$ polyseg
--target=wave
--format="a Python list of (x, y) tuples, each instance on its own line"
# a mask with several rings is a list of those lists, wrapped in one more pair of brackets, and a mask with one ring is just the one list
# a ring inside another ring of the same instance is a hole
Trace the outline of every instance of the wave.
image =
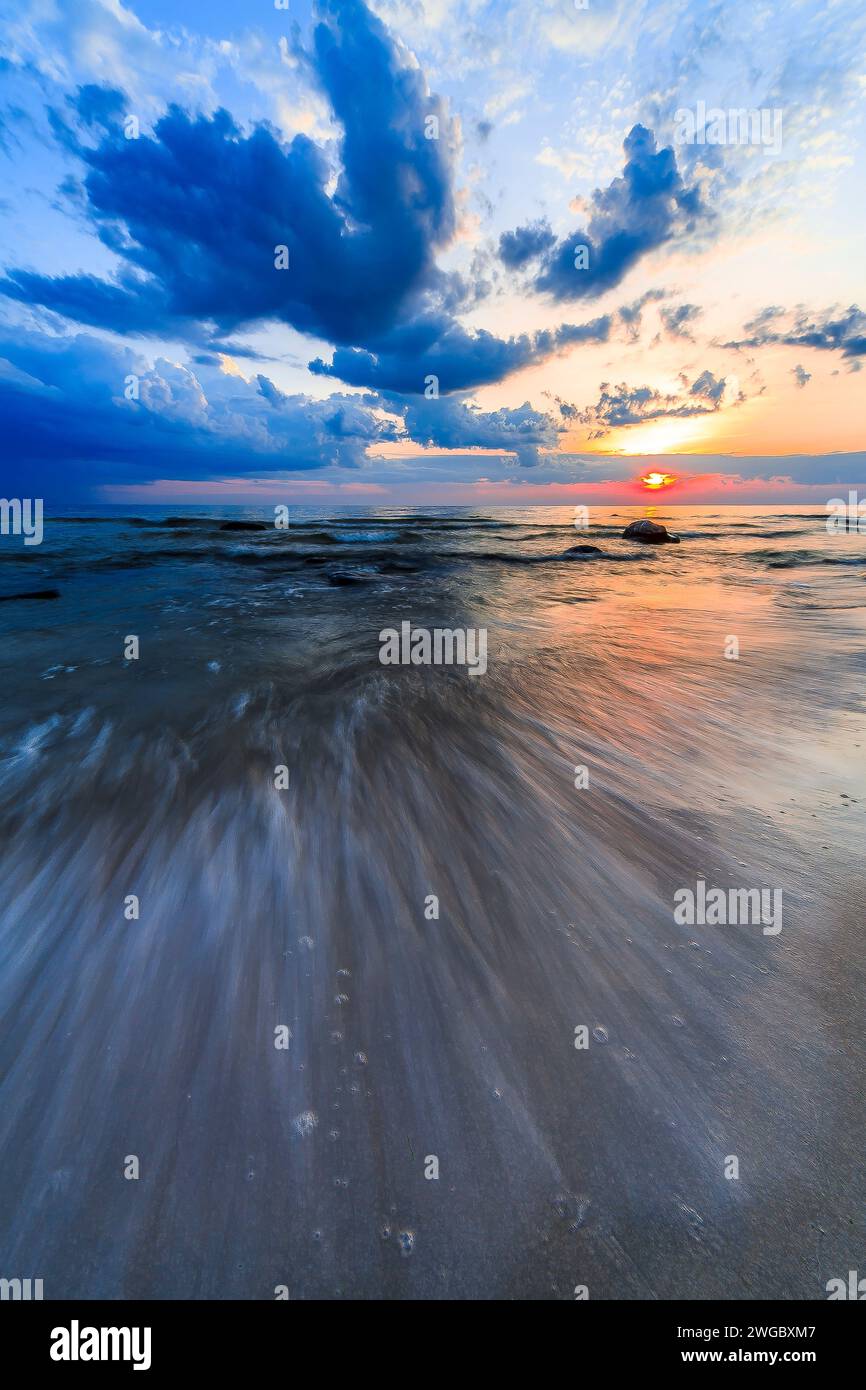
[(325, 531), (306, 536), (302, 548), (290, 539), (266, 546), (246, 546), (232, 549), (205, 544), (200, 546), (158, 546), (91, 555), (55, 557), (59, 562), (49, 568), (53, 576), (139, 570), (173, 563), (227, 565), (266, 570), (298, 570), (332, 564), (338, 556), (341, 566), (361, 565), (367, 568), (410, 570), (435, 568), (445, 564), (492, 564), (533, 566), (566, 563), (587, 559), (617, 563), (653, 560), (655, 552), (647, 549), (609, 551), (582, 543), (563, 551), (532, 553), (509, 550), (443, 549), (403, 548), (407, 541), (377, 545), (352, 539), (337, 541)]
[(787, 552), (763, 551), (754, 551), (751, 558), (769, 568), (787, 568), (817, 566), (838, 566), (849, 567), (866, 565), (866, 555), (850, 556), (852, 555), (837, 556), (827, 555), (821, 552), (801, 549)]
[(804, 529), (788, 530), (783, 529), (781, 530), (775, 530), (757, 531), (753, 534), (755, 539), (763, 539), (782, 538), (802, 536), (812, 534), (810, 531)]

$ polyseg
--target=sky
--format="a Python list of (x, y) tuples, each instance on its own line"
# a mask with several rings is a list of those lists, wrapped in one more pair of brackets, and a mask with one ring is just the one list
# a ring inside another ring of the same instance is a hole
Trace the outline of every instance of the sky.
[(0, 0), (0, 495), (89, 502), (296, 502), (380, 505), (632, 502), (645, 499), (649, 474), (662, 474), (668, 503), (822, 503), (866, 482), (866, 12), (859, 0), (805, 0), (780, 6), (735, 0), (250, 0), (242, 5), (224, 0)]

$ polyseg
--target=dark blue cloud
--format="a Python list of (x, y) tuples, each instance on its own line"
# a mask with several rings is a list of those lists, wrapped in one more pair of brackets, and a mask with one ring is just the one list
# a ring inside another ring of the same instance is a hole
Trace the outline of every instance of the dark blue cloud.
[[(436, 267), (436, 253), (453, 238), (456, 225), (452, 149), (445, 109), (375, 15), (359, 0), (319, 0), (311, 51), (302, 58), (326, 95), (342, 133), (335, 150), (325, 151), (301, 134), (286, 145), (264, 124), (244, 133), (225, 109), (206, 118), (171, 106), (149, 135), (125, 139), (123, 93), (85, 86), (68, 102), (76, 123), (54, 113), (55, 132), (86, 166), (81, 189), (84, 211), (121, 267), (111, 281), (89, 274), (50, 276), (26, 268), (11, 269), (0, 287), (9, 297), (50, 310), (76, 323), (129, 335), (187, 339), (203, 354), (219, 351), (219, 340), (243, 325), (277, 321), (335, 345), (332, 359), (310, 362), (312, 372), (365, 388), (421, 394), (430, 375), (438, 376), (443, 395), (489, 384), (571, 345), (608, 338), (609, 319), (504, 339), (462, 327), (456, 316), (481, 298), (488, 285), (480, 274), (469, 283)], [(512, 266), (556, 251), (554, 235), (538, 224), (503, 238), (503, 254)], [(650, 156), (635, 130), (628, 139), (627, 179), (635, 186), (662, 183), (656, 164), (665, 155)], [(615, 184), (598, 198), (600, 217), (614, 218)], [(288, 269), (275, 267), (275, 248), (287, 247)], [(429, 139), (431, 115), (438, 119), (439, 139)]]
[(556, 238), (547, 222), (542, 220), (502, 234), (499, 243), (500, 258), (506, 266), (512, 269), (522, 269), (527, 263), (552, 249), (556, 243)]
[[(84, 207), (102, 242), (119, 258), (121, 268), (111, 281), (87, 274), (48, 276), (32, 270), (12, 269), (0, 286), (10, 298), (47, 308), (79, 324), (131, 335), (188, 339), (204, 354), (219, 351), (218, 340), (242, 325), (277, 320), (336, 345), (332, 360), (311, 362), (313, 372), (375, 390), (423, 392), (427, 376), (436, 374), (443, 394), (489, 384), (570, 345), (607, 339), (609, 320), (505, 339), (463, 329), (456, 316), (484, 295), (486, 279), (441, 273), (435, 255), (454, 236), (456, 220), (449, 124), (440, 100), (428, 92), (424, 77), (360, 0), (319, 0), (311, 52), (304, 58), (328, 99), (343, 133), (335, 152), (326, 153), (302, 134), (285, 145), (264, 125), (244, 134), (227, 111), (196, 117), (172, 106), (149, 135), (125, 139), (121, 92), (84, 86), (68, 104), (78, 118), (75, 129), (58, 115), (54, 128), (85, 164)], [(513, 236), (512, 263), (554, 241), (538, 226)], [(275, 268), (275, 247), (288, 247), (288, 269)], [(429, 116), (438, 117), (440, 139), (427, 139)], [(87, 128), (98, 128), (99, 141), (88, 145)], [(335, 189), (330, 184), (335, 163), (339, 170)]]
[(436, 399), (414, 398), (409, 401), (396, 395), (378, 398), (384, 407), (402, 416), (409, 438), (426, 447), (456, 449), (476, 447), (496, 450), (515, 455), (517, 464), (522, 467), (535, 467), (541, 462), (541, 450), (556, 450), (562, 426), (549, 415), (536, 410), (527, 402), (517, 408), (485, 411), (458, 396)]
[[(365, 463), (367, 445), (397, 439), (402, 431), (356, 396), (336, 395), (324, 401), (282, 393), (262, 374), (254, 384), (223, 373), (204, 361), (195, 371), (159, 359), (151, 368), (132, 351), (83, 334), (61, 339), (19, 331), (13, 336), (0, 335), (0, 414), (3, 420), (4, 475), (13, 475), (48, 496), (83, 494), (102, 483), (144, 482), (165, 478), (196, 479), (288, 473), (328, 467), (357, 468)], [(134, 378), (137, 398), (127, 399), (130, 378)]]
[(855, 304), (843, 311), (833, 308), (814, 316), (801, 309), (789, 312), (778, 306), (769, 306), (744, 326), (747, 337), (722, 344), (725, 348), (735, 349), (755, 348), (776, 344), (811, 348), (827, 351), (840, 351), (843, 357), (854, 359), (866, 355), (866, 313)]
[[(485, 412), (461, 397), (408, 400), (399, 395), (333, 395), (324, 400), (284, 392), (263, 372), (250, 382), (222, 371), (216, 356), (202, 352), (194, 369), (159, 359), (151, 368), (134, 350), (84, 334), (60, 338), (22, 331), (0, 334), (0, 415), (3, 419), (4, 457), (14, 461), (14, 495), (25, 478), (29, 488), (50, 498), (86, 495), (103, 483), (144, 483), (161, 479), (217, 479), (224, 476), (259, 477), (331, 468), (357, 469), (367, 464), (368, 446), (401, 440), (448, 449), (495, 448), (529, 467), (539, 462), (540, 451), (557, 447), (560, 425), (529, 406)], [(0, 471), (0, 492), (12, 466)]]
[(508, 375), (579, 343), (608, 341), (613, 320), (606, 315), (582, 325), (562, 325), (557, 329), (502, 339), (483, 330), (469, 331), (448, 316), (429, 314), (393, 331), (372, 350), (354, 348), (336, 350), (330, 363), (317, 358), (308, 365), (313, 373), (338, 379), (350, 385), (370, 387), (380, 391), (423, 394), (428, 377), (435, 376), (441, 395), (497, 382)]
[(589, 437), (593, 439), (601, 437), (610, 430), (665, 417), (684, 418), (716, 412), (721, 406), (726, 386), (726, 378), (717, 378), (710, 370), (705, 370), (689, 385), (687, 378), (682, 378), (686, 390), (684, 395), (665, 394), (647, 386), (631, 388), (624, 383), (614, 386), (606, 382), (601, 384), (599, 399), (594, 405), (579, 413), (579, 419), (585, 424), (595, 426)]
[[(243, 323), (274, 319), (338, 344), (362, 344), (397, 323), (409, 298), (426, 288), (434, 277), (434, 254), (454, 234), (455, 220), (449, 126), (440, 100), (428, 93), (422, 70), (408, 63), (380, 21), (358, 0), (319, 0), (309, 63), (343, 129), (336, 156), (341, 171), (333, 195), (328, 187), (332, 166), (320, 148), (301, 134), (285, 146), (263, 125), (244, 135), (226, 111), (197, 119), (172, 106), (150, 135), (128, 140), (114, 120), (121, 101), (118, 92), (81, 88), (75, 104), (79, 117), (104, 133), (96, 147), (75, 146), (87, 169), (84, 181), (88, 213), (102, 240), (127, 267), (114, 285), (85, 275), (55, 278), (21, 270), (11, 271), (2, 287), (12, 298), (46, 306), (79, 322), (123, 332), (194, 333), (204, 324), (225, 332)], [(439, 119), (440, 139), (425, 138), (425, 120), (432, 114)], [(288, 246), (289, 269), (274, 269), (276, 246)]]
[(70, 102), (81, 121), (87, 126), (97, 126), (107, 131), (117, 126), (122, 118), (126, 104), (124, 94), (117, 89), (105, 88), (90, 83), (79, 87), (76, 96)]
[(123, 277), (115, 284), (88, 274), (47, 277), (25, 270), (12, 270), (0, 284), (0, 292), (27, 305), (40, 305), (79, 324), (107, 328), (119, 334), (142, 335), (172, 334), (175, 325), (162, 296), (148, 289), (143, 293), (134, 277)]
[[(533, 263), (531, 286), (561, 302), (597, 296), (618, 284), (642, 256), (694, 228), (706, 214), (697, 186), (687, 187), (679, 170), (673, 147), (658, 149), (654, 135), (642, 125), (634, 125), (624, 142), (625, 162), (622, 175), (592, 195), (587, 226), (557, 241), (545, 221), (504, 234), (500, 241), (500, 255), (507, 266), (520, 268)], [(576, 269), (576, 253), (578, 247), (587, 247), (587, 268)]]

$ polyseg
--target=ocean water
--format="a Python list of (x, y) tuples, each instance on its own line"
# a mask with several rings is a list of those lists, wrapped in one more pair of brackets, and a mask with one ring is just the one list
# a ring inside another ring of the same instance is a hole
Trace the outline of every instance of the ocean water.
[[(577, 532), (571, 508), (292, 510), (289, 530), (275, 530), (272, 510), (181, 507), (81, 510), (46, 517), (42, 546), (0, 537), (0, 1015), (0, 1273), (44, 1279), (45, 1297), (268, 1298), (283, 1284), (294, 1298), (572, 1298), (579, 1284), (594, 1298), (824, 1298), (826, 1281), (862, 1264), (864, 1241), (863, 811), (866, 806), (866, 536), (827, 534), (824, 508), (598, 508)], [(673, 894), (697, 883), (782, 890), (783, 928), (676, 924)], [(402, 624), (487, 631), (487, 668), (382, 665), (379, 633)], [(648, 548), (621, 538), (624, 525), (644, 514), (666, 523), (682, 543)], [(139, 637), (139, 659), (124, 659), (127, 636)], [(140, 900), (138, 920), (123, 915), (129, 894)], [(602, 551), (563, 559), (575, 543)]]

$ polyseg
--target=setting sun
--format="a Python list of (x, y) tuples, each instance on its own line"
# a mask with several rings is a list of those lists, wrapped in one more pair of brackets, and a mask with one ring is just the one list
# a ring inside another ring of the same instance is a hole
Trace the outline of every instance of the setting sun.
[(638, 479), (646, 488), (655, 490), (670, 486), (676, 481), (676, 476), (668, 473), (655, 472), (651, 472)]

